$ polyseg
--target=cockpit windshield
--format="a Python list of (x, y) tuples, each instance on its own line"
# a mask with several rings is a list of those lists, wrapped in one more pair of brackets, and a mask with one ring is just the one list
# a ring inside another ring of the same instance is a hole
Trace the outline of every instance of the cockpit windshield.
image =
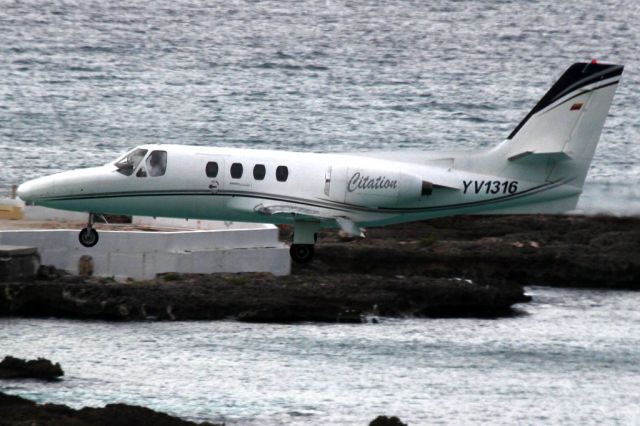
[(132, 151), (128, 153), (123, 157), (116, 162), (115, 165), (117, 167), (117, 171), (127, 176), (131, 176), (142, 160), (146, 154), (148, 150), (139, 148)]

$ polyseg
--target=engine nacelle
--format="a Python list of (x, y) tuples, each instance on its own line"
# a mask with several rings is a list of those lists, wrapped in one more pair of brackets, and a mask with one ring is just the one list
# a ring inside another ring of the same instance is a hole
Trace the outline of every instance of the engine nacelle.
[(381, 206), (393, 206), (411, 204), (419, 201), (423, 196), (430, 195), (432, 185), (415, 176), (397, 171), (344, 167), (335, 167), (327, 172), (325, 193), (333, 200), (350, 204), (376, 207)]

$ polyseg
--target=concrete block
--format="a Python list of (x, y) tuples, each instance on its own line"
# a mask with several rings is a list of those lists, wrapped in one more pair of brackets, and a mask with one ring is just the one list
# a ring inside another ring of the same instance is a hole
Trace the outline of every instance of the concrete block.
[(42, 221), (62, 221), (85, 222), (88, 220), (88, 213), (67, 211), (39, 206), (34, 206), (26, 205), (23, 210), (23, 217), (25, 220)]
[(242, 272), (270, 272), (280, 276), (290, 273), (290, 260), (287, 246), (278, 241), (277, 229), (262, 226), (257, 229), (232, 229), (201, 231), (154, 232), (134, 231), (99, 231), (100, 240), (96, 246), (89, 248), (81, 246), (78, 241), (78, 230), (18, 230), (0, 231), (0, 244), (27, 245), (39, 248), (43, 263), (77, 274), (80, 258), (84, 255), (90, 256), (93, 263), (93, 273), (97, 276), (130, 277), (136, 279), (153, 279), (156, 274), (170, 272), (189, 273)]
[(144, 275), (145, 253), (111, 253), (111, 262), (116, 268), (111, 268), (112, 276), (117, 277), (129, 277), (137, 279), (149, 279), (155, 277), (153, 276), (149, 277)]
[(36, 247), (5, 245), (0, 245), (0, 281), (17, 281), (30, 280), (34, 278), (40, 265), (40, 258)]
[(25, 256), (39, 253), (36, 247), (23, 246), (7, 245), (0, 245), (0, 256)]
[(60, 261), (66, 264), (65, 270), (74, 274), (79, 274), (80, 259), (84, 256), (87, 256), (91, 258), (94, 266), (93, 271), (93, 276), (115, 276), (112, 272), (112, 258), (114, 254), (110, 252), (98, 251), (91, 251), (86, 249), (84, 250), (74, 250), (66, 252), (63, 259)]
[(153, 253), (147, 253), (145, 258), (143, 274), (144, 279), (152, 279), (158, 274), (170, 272), (177, 272), (182, 270), (178, 266), (178, 262), (180, 254), (178, 253), (171, 253), (155, 252)]
[(23, 218), (23, 203), (18, 200), (6, 198), (0, 198), (0, 219), (7, 220), (19, 220)]

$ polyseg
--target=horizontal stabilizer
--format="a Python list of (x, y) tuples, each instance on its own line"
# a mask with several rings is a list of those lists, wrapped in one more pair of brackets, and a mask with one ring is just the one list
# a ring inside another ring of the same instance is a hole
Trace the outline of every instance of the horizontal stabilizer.
[(508, 159), (510, 161), (520, 163), (540, 163), (549, 161), (556, 162), (566, 161), (572, 158), (564, 152), (540, 152), (526, 151), (515, 155), (510, 156)]
[(434, 167), (428, 169), (427, 180), (423, 180), (423, 189), (425, 184), (430, 184), (432, 188), (455, 190), (462, 190), (463, 188), (462, 181), (459, 175), (455, 171)]
[(455, 190), (459, 191), (461, 190), (460, 185), (454, 184), (456, 185), (452, 184), (443, 185), (441, 184), (431, 183), (432, 187), (432, 188), (443, 189)]

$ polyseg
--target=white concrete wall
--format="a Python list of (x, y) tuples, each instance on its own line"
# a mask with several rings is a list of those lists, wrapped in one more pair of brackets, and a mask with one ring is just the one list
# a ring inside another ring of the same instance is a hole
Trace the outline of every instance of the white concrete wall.
[(132, 216), (132, 224), (136, 225), (160, 228), (186, 229), (199, 230), (237, 229), (262, 229), (275, 227), (269, 224), (248, 223), (240, 222), (222, 221), (204, 220), (192, 219), (158, 218), (138, 216)]
[(38, 206), (32, 206), (28, 205), (23, 208), (23, 220), (42, 221), (62, 221), (85, 222), (88, 220), (88, 214), (86, 213), (68, 211)]
[(30, 230), (0, 231), (0, 244), (9, 244), (38, 247), (42, 263), (77, 274), (80, 256), (90, 255), (94, 263), (94, 276), (130, 277), (136, 279), (152, 279), (159, 273), (170, 272), (191, 273), (240, 272), (270, 272), (277, 275), (290, 274), (290, 260), (287, 246), (279, 242), (277, 228), (262, 225), (259, 229), (202, 231), (155, 232), (133, 231), (99, 231), (100, 240), (96, 246), (89, 248), (84, 247), (78, 243), (78, 230)]
[[(239, 229), (261, 229), (272, 228), (274, 225), (252, 223), (188, 219), (183, 219), (154, 217), (132, 216), (132, 224), (135, 225), (162, 228), (200, 230)], [(21, 200), (17, 200), (0, 198), (0, 204), (23, 206), (23, 220), (41, 221), (84, 222), (88, 221), (88, 213), (68, 211), (38, 206), (25, 206)], [(96, 219), (96, 223), (103, 223), (101, 219)]]

